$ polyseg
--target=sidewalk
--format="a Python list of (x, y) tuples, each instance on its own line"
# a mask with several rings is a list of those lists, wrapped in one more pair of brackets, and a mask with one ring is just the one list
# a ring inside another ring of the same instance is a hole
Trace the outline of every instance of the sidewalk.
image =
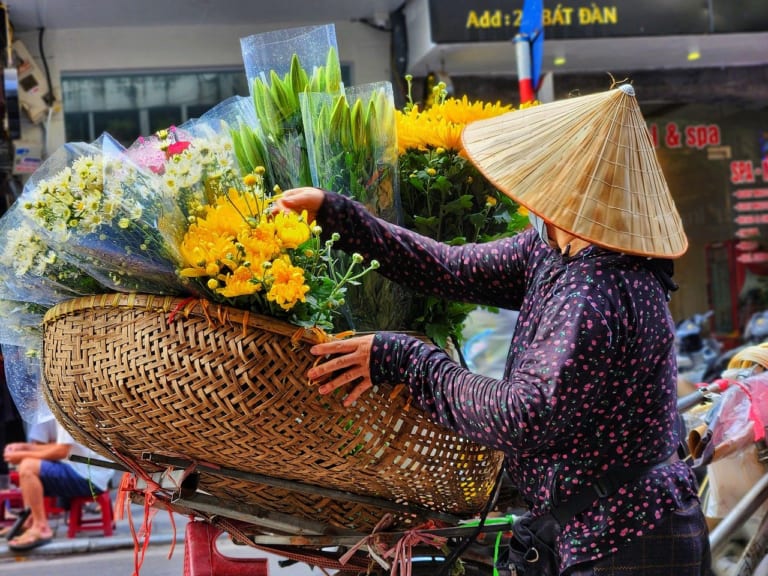
[[(16, 552), (9, 550), (6, 539), (0, 539), (0, 563), (9, 559), (47, 555), (55, 556), (105, 551), (119, 549), (132, 549), (135, 545), (128, 517), (124, 515), (122, 519), (116, 521), (113, 535), (108, 537), (103, 536), (101, 531), (80, 532), (75, 538), (67, 538), (67, 525), (63, 515), (49, 519), (55, 535), (51, 542), (27, 552)], [(183, 544), (188, 517), (162, 510), (155, 510), (149, 540), (149, 546), (169, 546), (174, 542)], [(131, 513), (134, 528), (138, 534), (144, 519), (144, 507), (131, 503)]]

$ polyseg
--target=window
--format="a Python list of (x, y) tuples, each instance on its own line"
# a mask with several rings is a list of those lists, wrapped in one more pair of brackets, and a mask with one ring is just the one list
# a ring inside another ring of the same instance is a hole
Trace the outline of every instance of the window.
[[(172, 125), (179, 125), (191, 119), (199, 117), (217, 104), (234, 95), (248, 96), (249, 90), (244, 72), (240, 69), (196, 72), (129, 74), (62, 75), (62, 92), (66, 141), (92, 142), (105, 131), (127, 147), (141, 135), (148, 135)], [(351, 86), (351, 65), (341, 63), (342, 81), (347, 86)]]
[(65, 133), (67, 141), (93, 141), (105, 131), (127, 146), (141, 135), (147, 135), (172, 125), (179, 125), (200, 115), (228, 97), (235, 95), (248, 95), (247, 79), (241, 70), (221, 70), (201, 72), (106, 75), (63, 75), (62, 81)]

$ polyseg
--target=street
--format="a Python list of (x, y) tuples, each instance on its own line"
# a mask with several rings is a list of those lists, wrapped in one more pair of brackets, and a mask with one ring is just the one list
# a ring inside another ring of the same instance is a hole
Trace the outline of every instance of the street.
[[(0, 574), (18, 576), (132, 576), (134, 572), (134, 552), (130, 548), (105, 552), (76, 554), (64, 556), (36, 556), (29, 559), (4, 559), (0, 561)], [(153, 545), (148, 548), (138, 576), (183, 576), (185, 550), (183, 544), (176, 546), (169, 560), (170, 545)], [(220, 552), (229, 557), (267, 557), (269, 562), (269, 575), (274, 576), (323, 576), (330, 573), (317, 568), (313, 569), (303, 563), (281, 568), (278, 563), (282, 558), (262, 553), (256, 550), (232, 544), (225, 537), (218, 541)]]
[[(28, 560), (7, 560), (0, 564), (0, 573), (16, 576), (99, 576), (103, 575), (118, 576), (131, 576), (134, 571), (134, 554), (132, 550), (116, 550), (107, 552), (97, 553), (79, 554), (62, 557), (37, 556)], [(164, 546), (152, 546), (146, 552), (144, 562), (139, 574), (146, 576), (183, 576), (184, 551), (183, 547), (177, 547), (171, 559), (168, 559), (169, 548)]]

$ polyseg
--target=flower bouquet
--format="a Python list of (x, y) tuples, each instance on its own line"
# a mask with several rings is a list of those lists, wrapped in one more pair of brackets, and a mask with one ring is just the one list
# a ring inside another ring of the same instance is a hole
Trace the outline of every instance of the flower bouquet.
[(183, 277), (198, 280), (200, 291), (213, 301), (287, 320), (299, 326), (334, 329), (333, 320), (343, 303), (347, 285), (356, 281), (378, 265), (375, 261), (365, 268), (361, 268), (362, 258), (356, 255), (345, 271), (337, 275), (336, 258), (332, 249), (334, 238), (324, 243), (320, 240), (320, 229), (307, 219), (307, 214), (272, 214), (272, 206), (277, 196), (264, 192), (263, 171), (257, 168), (256, 172), (244, 177), (240, 186), (230, 188), (210, 205), (204, 205), (192, 216), (180, 248), (184, 265), (180, 272)]
[[(394, 117), (395, 110), (391, 84), (386, 81), (367, 85), (346, 88), (338, 94), (308, 92), (301, 95), (302, 110), (313, 183), (317, 187), (349, 196), (364, 204), (370, 212), (390, 222), (401, 223), (401, 211), (398, 192), (397, 163), (397, 145)], [(411, 328), (401, 311), (408, 310), (409, 291), (378, 275), (371, 275), (350, 289), (346, 319), (348, 328), (358, 330), (407, 330)]]
[(180, 254), (177, 272), (188, 291), (214, 302), (286, 320), (298, 326), (333, 330), (335, 318), (344, 304), (346, 289), (376, 267), (376, 262), (362, 268), (360, 256), (342, 264), (332, 248), (335, 239), (323, 243), (320, 239), (320, 229), (303, 214), (273, 213), (272, 208), (280, 189), (267, 189), (265, 185), (266, 168), (260, 165), (244, 176), (238, 165), (233, 138), (238, 128), (225, 120), (232, 115), (229, 104), (240, 110), (240, 103), (233, 100), (200, 119), (160, 132), (130, 148), (126, 153), (146, 163), (157, 157), (157, 149), (163, 153), (161, 162), (153, 161), (152, 169), (176, 202), (178, 210), (184, 215), (185, 221), (180, 236), (174, 231), (163, 240)]
[[(514, 234), (527, 226), (527, 218), (518, 212), (518, 205), (493, 187), (462, 153), (461, 133), (466, 123), (511, 111), (513, 107), (499, 103), (472, 102), (465, 96), (461, 99), (447, 97), (444, 84), (439, 84), (435, 87), (431, 105), (423, 109), (413, 102), (410, 91), (412, 78), (407, 77), (409, 92), (407, 105), (396, 113), (400, 193), (405, 227), (436, 240), (454, 245), (486, 241), (502, 236)], [(444, 345), (449, 339), (459, 344), (463, 339), (462, 332), (467, 316), (478, 306), (430, 297), (415, 297), (411, 305), (411, 327), (428, 335), (437, 344)]]
[(300, 97), (313, 183), (320, 188), (350, 196), (364, 204), (370, 212), (389, 221), (397, 221), (400, 217), (397, 194), (397, 141), (394, 119), (395, 110), (391, 84), (387, 81), (373, 84), (346, 88), (337, 95), (314, 92), (301, 93)]
[[(256, 119), (252, 128), (242, 125), (233, 135), (241, 167), (251, 170), (261, 158), (265, 161), (264, 188), (311, 185), (350, 196), (363, 203), (376, 215), (395, 222), (400, 220), (396, 170), (397, 156), (394, 126), (394, 107), (391, 86), (386, 82), (360, 87), (346, 88), (342, 85), (334, 27), (330, 25), (287, 30), (248, 37), (241, 41)], [(384, 329), (406, 329), (405, 318), (398, 316), (408, 292), (378, 275), (367, 275), (362, 279), (349, 282), (348, 305), (344, 307), (344, 320), (339, 327), (359, 330)], [(337, 266), (346, 269), (353, 262), (340, 253), (336, 258)]]
[(33, 227), (20, 203), (16, 202), (0, 219), (0, 277), (5, 288), (5, 298), (28, 304), (29, 308), (40, 312), (57, 303), (70, 298), (101, 292), (105, 290), (96, 280), (71, 261), (41, 232)]
[[(308, 185), (312, 183), (299, 95), (305, 92), (336, 94), (342, 89), (340, 68), (334, 25), (298, 28), (258, 34), (241, 39), (241, 48), (257, 121), (251, 130), (242, 130), (237, 144), (238, 148), (254, 151), (258, 163), (258, 155), (269, 162), (267, 174), (274, 178), (266, 184), (277, 184), (284, 188)], [(251, 164), (243, 167), (247, 173), (260, 164)]]
[(77, 266), (107, 289), (126, 292), (137, 291), (174, 294), (184, 290), (177, 277), (174, 264), (179, 259), (172, 243), (165, 242), (165, 238), (180, 234), (185, 219), (174, 200), (160, 184), (156, 174), (137, 165), (126, 155), (123, 147), (105, 133), (93, 144), (71, 143), (59, 148), (27, 181), (19, 203), (31, 229), (40, 234), (48, 244), (59, 247), (65, 260)]

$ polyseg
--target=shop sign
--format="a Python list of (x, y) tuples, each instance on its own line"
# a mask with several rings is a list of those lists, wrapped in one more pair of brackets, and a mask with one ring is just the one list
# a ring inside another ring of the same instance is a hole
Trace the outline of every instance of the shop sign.
[(761, 251), (759, 252), (747, 252), (739, 254), (737, 257), (738, 262), (746, 264), (760, 264), (768, 262), (768, 252)]
[[(731, 193), (733, 200), (732, 209), (734, 216), (733, 220), (737, 227), (735, 235), (739, 240), (752, 240), (763, 237), (763, 233), (768, 225), (768, 188), (738, 188)], [(731, 176), (731, 183), (738, 185), (745, 184), (754, 184), (756, 173), (763, 177), (764, 182), (768, 182), (768, 176), (763, 176), (764, 171), (760, 168), (756, 169), (752, 167), (752, 160), (739, 160), (730, 162)], [(736, 246), (740, 251), (746, 252), (757, 249), (749, 243), (740, 242), (741, 246)], [(768, 157), (762, 161), (763, 166), (768, 166)]]
[[(739, 28), (768, 30), (768, 1), (752, 2), (754, 9), (747, 18), (739, 11), (732, 6), (732, 0), (712, 3), (714, 13), (716, 7), (721, 7), (721, 16), (711, 17), (708, 2), (700, 0), (677, 0), (673, 3), (666, 0), (623, 0), (601, 1), (565, 0), (557, 3), (545, 2), (543, 18), (545, 37), (549, 39), (566, 39), (637, 36), (705, 34), (714, 32), (713, 22), (721, 23), (722, 31), (734, 31)], [(439, 44), (504, 41), (512, 39), (519, 30), (524, 0), (428, 0), (432, 42)]]
[(669, 122), (661, 126), (651, 122), (648, 127), (653, 143), (656, 148), (661, 146), (672, 149), (682, 148), (701, 149), (712, 147), (719, 147), (721, 143), (721, 130), (718, 124), (699, 124), (682, 127), (676, 122)]
[[(760, 181), (768, 182), (768, 157), (765, 157), (760, 164), (755, 165), (754, 161), (750, 159), (742, 160), (735, 160), (730, 163), (730, 183), (737, 185), (741, 185), (754, 184)], [(765, 189), (760, 190), (765, 192)]]

